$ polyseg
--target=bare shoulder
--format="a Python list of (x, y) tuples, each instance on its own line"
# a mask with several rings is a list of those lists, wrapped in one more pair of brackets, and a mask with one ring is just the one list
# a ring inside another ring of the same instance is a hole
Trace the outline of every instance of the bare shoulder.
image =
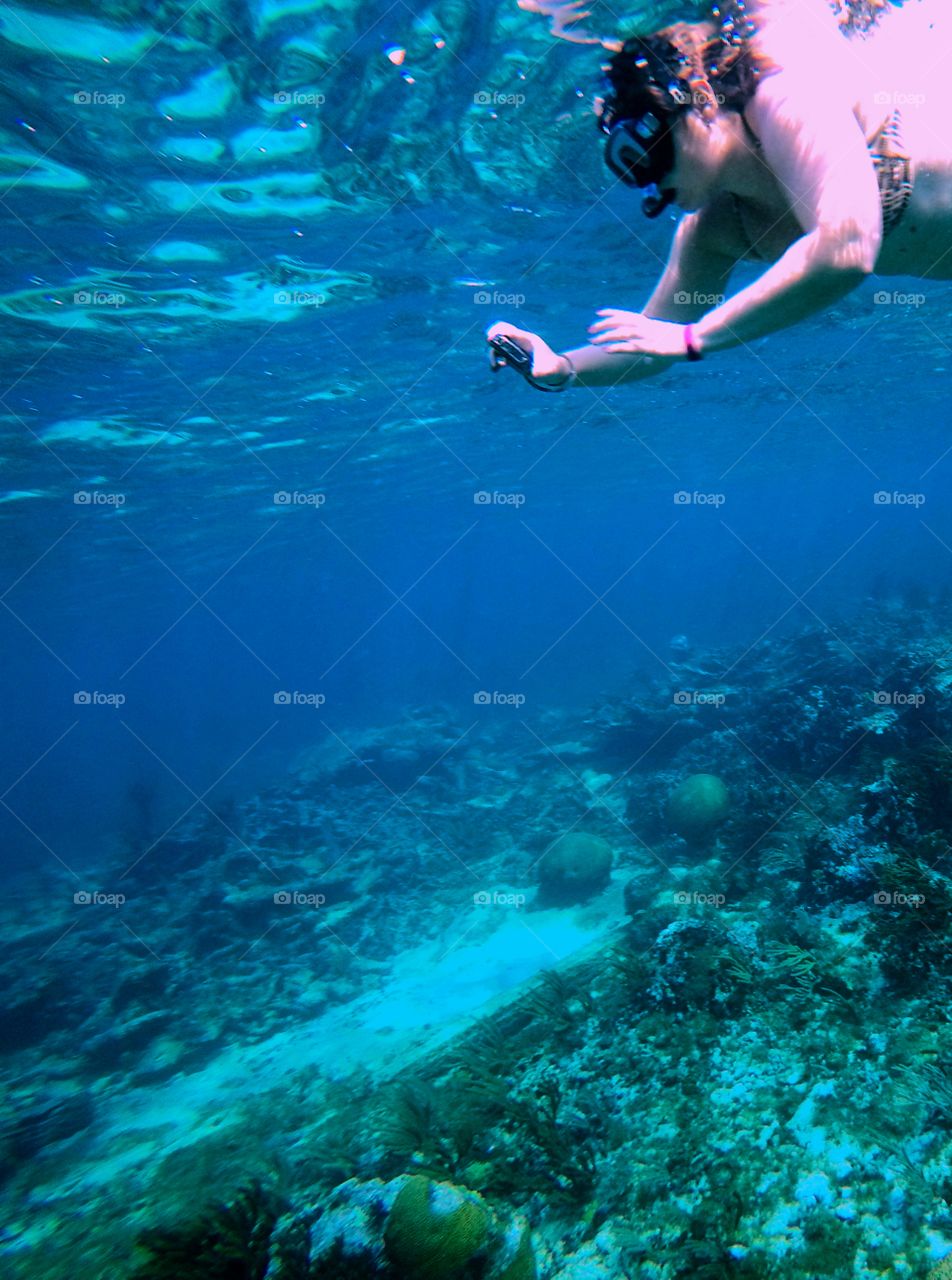
[(773, 89), (795, 94), (802, 92), (805, 99), (833, 95), (845, 101), (856, 102), (869, 75), (869, 67), (840, 25), (828, 0), (757, 0), (755, 11), (756, 33), (753, 38), (753, 45), (766, 72), (762, 88), (780, 76), (780, 85), (774, 84)]

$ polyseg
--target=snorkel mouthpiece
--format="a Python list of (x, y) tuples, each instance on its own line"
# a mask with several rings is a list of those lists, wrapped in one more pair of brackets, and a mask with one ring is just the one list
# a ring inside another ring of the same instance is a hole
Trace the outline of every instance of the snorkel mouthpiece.
[(642, 211), (647, 218), (652, 219), (659, 217), (675, 198), (676, 194), (672, 189), (661, 191), (654, 183), (648, 192), (644, 195), (642, 203)]

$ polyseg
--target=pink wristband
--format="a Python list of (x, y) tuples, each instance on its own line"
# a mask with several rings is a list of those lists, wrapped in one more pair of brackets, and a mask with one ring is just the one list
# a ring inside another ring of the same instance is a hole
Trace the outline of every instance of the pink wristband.
[(687, 361), (694, 362), (698, 361), (703, 358), (703, 354), (695, 340), (693, 325), (687, 324), (684, 329), (684, 338), (686, 355)]

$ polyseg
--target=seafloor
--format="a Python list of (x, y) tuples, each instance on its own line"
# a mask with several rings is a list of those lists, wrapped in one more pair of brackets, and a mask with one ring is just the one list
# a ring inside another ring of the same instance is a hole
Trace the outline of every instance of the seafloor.
[(2, 901), (8, 1053), (2, 1060), (3, 1275), (8, 1278), (402, 1277), (411, 1280), (594, 1280), (598, 1277), (939, 1277), (952, 1246), (952, 1038), (950, 991), (952, 647), (948, 599), (874, 599), (861, 619), (768, 639), (753, 649), (702, 653), (678, 636), (668, 656), (674, 682), (635, 681), (581, 715), (550, 711), (529, 738), (500, 724), (472, 733), (443, 707), (418, 708), (347, 745), (331, 738), (303, 753), (287, 782), (162, 838), (133, 827), (76, 916), (73, 880), (55, 875)]
[[(634, 677), (587, 709), (479, 719), (433, 702), (356, 736), (341, 725), (301, 753), (285, 782), (213, 807), (163, 835), (142, 792), (118, 848), (112, 832), (87, 883), (50, 867), (9, 884), (0, 904), (4, 1006), (0, 1104), (0, 1271), (5, 1280), (364, 1280), (688, 1280), (739, 1277), (833, 1280), (950, 1275), (952, 1250), (952, 1032), (950, 1024), (952, 601), (912, 591), (902, 600), (885, 591), (836, 624), (715, 653), (673, 640), (663, 682)], [(474, 385), (484, 286), (527, 291), (532, 323), (582, 327), (596, 304), (642, 295), (664, 246), (610, 211), (578, 228), (578, 199), (602, 203), (603, 179), (588, 99), (597, 65), (559, 46), (517, 6), (444, 0), (427, 10), (387, 5), (103, 0), (91, 17), (57, 1), (2, 12), (6, 78), (0, 182), (8, 209), (0, 345), (18, 379), (1, 415), (11, 547), (41, 557), (75, 497), (122, 489), (135, 526), (167, 512), (168, 542), (208, 562), (226, 554), (229, 526), (211, 525), (210, 498), (248, 494), (256, 517), (275, 514), (272, 494), (349, 459), (351, 511), (370, 487), (430, 498), (459, 404), (492, 423), (473, 448), (480, 475), (502, 475), (541, 427), (538, 404)], [(722, 429), (748, 454), (768, 430), (783, 459), (830, 468), (828, 438), (787, 418), (835, 347), (877, 374), (870, 394), (830, 377), (823, 392), (862, 416), (863, 444), (932, 431), (945, 450), (944, 403), (908, 397), (914, 381), (944, 374), (952, 311), (932, 288), (927, 324), (912, 324), (915, 294), (871, 314), (851, 300), (771, 355), (789, 384), (721, 364), (690, 392), (692, 434), (669, 445), (701, 472)], [(205, 355), (268, 325), (261, 358), (230, 372), (227, 407), (183, 399), (142, 355), (156, 351), (209, 394)], [(367, 313), (386, 337), (389, 383), (416, 389), (423, 364), (440, 385), (427, 399), (390, 396), (364, 360)], [(139, 574), (99, 525), (72, 587), (104, 609), (92, 569)], [(625, 402), (630, 439), (684, 403), (662, 384)], [(598, 478), (598, 501), (653, 493), (616, 451)], [(287, 457), (276, 486), (231, 460)], [(327, 313), (349, 345), (314, 356)], [(600, 400), (587, 425), (617, 430), (623, 416)], [(882, 5), (846, 5), (852, 25), (865, 29)], [(672, 6), (641, 4), (644, 23)], [(473, 469), (457, 478), (471, 504)]]

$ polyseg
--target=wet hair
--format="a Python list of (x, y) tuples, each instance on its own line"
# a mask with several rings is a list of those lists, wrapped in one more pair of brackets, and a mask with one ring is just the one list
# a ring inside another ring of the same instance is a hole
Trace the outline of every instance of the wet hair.
[(891, 8), (890, 0), (831, 0), (832, 6), (836, 14), (841, 28), (849, 35), (864, 35), (874, 28)]
[(604, 95), (606, 122), (640, 116), (651, 110), (670, 115), (701, 106), (712, 100), (706, 86), (710, 84), (714, 102), (733, 110), (741, 110), (754, 95), (760, 75), (770, 68), (769, 61), (754, 48), (751, 38), (757, 32), (742, 0), (731, 0), (714, 8), (711, 21), (673, 24), (649, 36), (627, 40), (604, 69), (607, 83)]

